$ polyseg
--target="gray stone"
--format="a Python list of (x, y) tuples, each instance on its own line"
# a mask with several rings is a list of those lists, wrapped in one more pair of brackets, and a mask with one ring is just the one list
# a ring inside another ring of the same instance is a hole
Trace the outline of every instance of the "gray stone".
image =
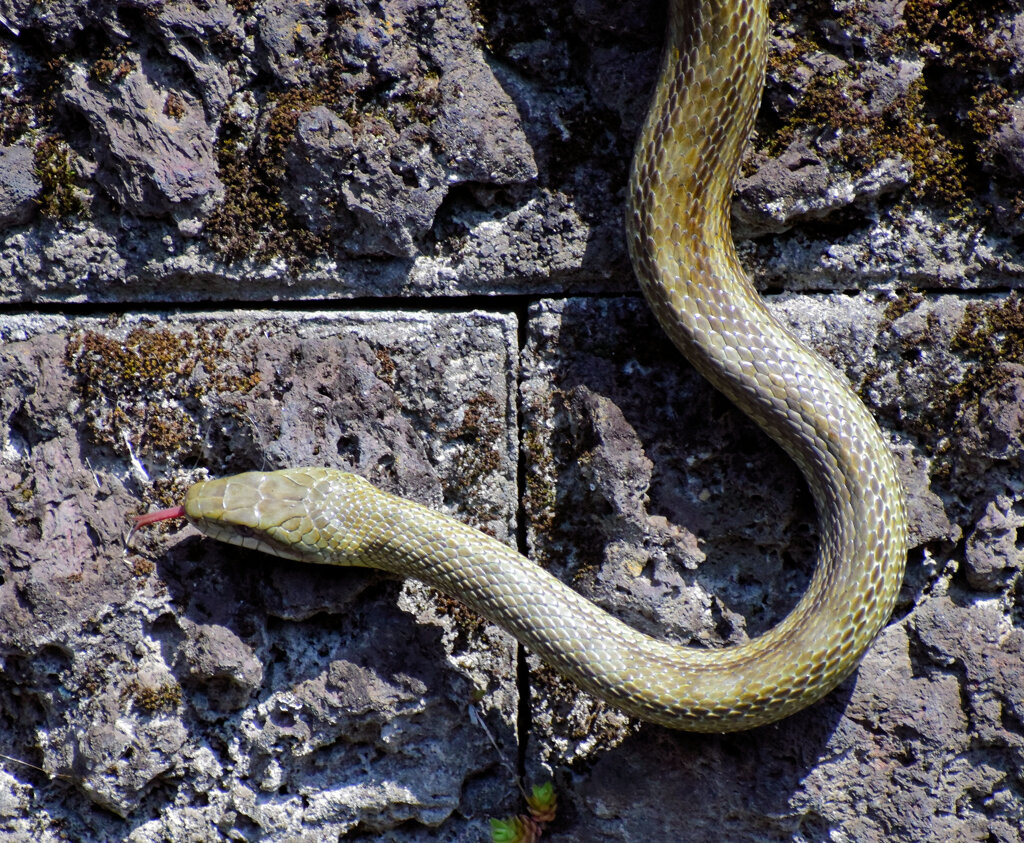
[(967, 540), (965, 551), (967, 579), (971, 587), (983, 591), (1000, 591), (1017, 571), (1024, 567), (1024, 554), (1017, 536), (1024, 525), (1024, 506), (1002, 497), (989, 503), (984, 514)]
[(28, 222), (34, 214), (37, 206), (35, 201), (42, 185), (35, 173), (34, 150), (24, 145), (10, 147), (0, 147), (0, 229), (22, 224)]
[(992, 139), (995, 149), (1005, 163), (1019, 177), (1024, 177), (1024, 104), (1016, 103), (1009, 110), (1009, 119), (998, 130)]
[[(733, 205), (733, 215), (737, 236), (748, 238), (787, 231), (796, 223), (823, 220), (854, 207), (871, 207), (882, 197), (899, 193), (912, 182), (913, 166), (899, 154), (890, 155), (859, 172), (833, 162), (837, 140), (831, 136), (845, 137), (846, 132), (864, 131), (856, 126), (821, 131), (813, 141), (800, 135), (778, 155), (759, 162), (754, 174), (738, 178)], [(922, 63), (901, 61), (881, 66), (871, 66), (863, 72), (863, 89), (872, 92), (860, 110), (863, 119), (879, 118), (900, 99), (906, 97), (911, 86), (920, 83)], [(847, 69), (836, 65), (827, 54), (818, 54), (808, 59), (807, 72), (797, 76), (797, 86), (806, 87), (826, 74), (839, 74)], [(796, 95), (792, 107), (800, 101)]]
[[(12, 34), (18, 35), (27, 30), (40, 30), (48, 41), (60, 47), (68, 47), (71, 41), (81, 30), (96, 19), (89, 13), (90, 7), (84, 7), (73, 0), (57, 0), (44, 6), (29, 0), (0, 0), (0, 17), (5, 23), (5, 29)], [(89, 4), (98, 6), (107, 4)]]
[(885, 195), (898, 192), (909, 183), (912, 169), (902, 158), (887, 159), (857, 178), (844, 174), (833, 174), (819, 156), (800, 143), (794, 143), (780, 157), (768, 160), (755, 174), (738, 180), (733, 206), (733, 219), (737, 237), (758, 237), (768, 233), (779, 233), (792, 229), (796, 224), (828, 219), (835, 212), (874, 201)]
[[(184, 217), (210, 206), (222, 188), (213, 154), (213, 134), (200, 105), (185, 91), (172, 90), (158, 77), (148, 77), (144, 63), (139, 70), (130, 72), (118, 81), (104, 84), (90, 80), (84, 73), (73, 74), (71, 83), (64, 91), (64, 101), (85, 116), (93, 136), (93, 153), (99, 166), (96, 177), (113, 198), (129, 212), (143, 216), (155, 216), (172, 212)], [(165, 107), (169, 96), (177, 96), (183, 113), (174, 113)], [(135, 55), (135, 64), (142, 64), (141, 56)]]
[(828, 206), (812, 209), (811, 203), (818, 203), (826, 191), (829, 180), (828, 168), (820, 158), (805, 146), (795, 145), (786, 150), (782, 157), (768, 161), (755, 175), (744, 179), (737, 185), (737, 194), (734, 200), (733, 217), (740, 225), (738, 230), (756, 235), (772, 231), (783, 231), (802, 217), (823, 216), (827, 214)]
[[(456, 181), (469, 181), (501, 185), (530, 181), (537, 176), (536, 166), (527, 139), (520, 128), (518, 110), (501, 92), (501, 88), (491, 72), (482, 63), (475, 66), (453, 67), (442, 78), (440, 86), (441, 100), (437, 122), (431, 131), (445, 149), (444, 162)], [(482, 123), (478, 120), (483, 100), (496, 97), (504, 100), (499, 110), (492, 110), (493, 121)]]
[(518, 43), (509, 48), (509, 59), (517, 66), (530, 73), (547, 76), (558, 75), (565, 75), (569, 68), (569, 58), (567, 45), (563, 43), (555, 43), (542, 39)]
[[(1024, 230), (1017, 194), (1012, 189), (1012, 183), (1024, 180), (1024, 100), (1017, 100), (1006, 108), (1006, 118), (990, 139), (992, 158), (986, 168), (993, 174), (991, 197), (998, 219), (1008, 230), (1019, 236)], [(1002, 177), (1007, 173), (1012, 174), (1011, 190), (1006, 190)], [(994, 115), (984, 115), (989, 118)]]
[[(440, 80), (438, 114), (430, 133), (443, 148), (443, 160), (452, 181), (465, 181), (504, 185), (528, 182), (536, 178), (537, 170), (532, 150), (522, 127), (518, 108), (503, 90), (493, 73), (483, 61), (453, 62), (445, 69)], [(481, 113), (487, 114), (487, 121), (480, 120)]]
[(168, 3), (149, 0), (145, 12), (158, 34), (157, 43), (189, 71), (178, 85), (202, 100), (207, 117), (214, 122), (243, 81), (251, 80), (255, 72), (245, 56), (232, 55), (225, 46), (247, 43), (247, 34), (243, 22), (239, 20), (234, 5), (226, 0), (205, 0), (193, 3)]
[[(6, 317), (0, 326), (0, 475), (6, 501), (0, 521), (0, 647), (5, 655), (0, 700), (20, 720), (1, 729), (4, 755), (30, 760), (65, 786), (26, 793), (12, 780), (0, 788), (0, 835), (16, 833), (23, 804), (42, 828), (48, 816), (85, 840), (126, 837), (150, 804), (164, 803), (172, 781), (187, 810), (161, 810), (140, 839), (165, 839), (188, 827), (190, 840), (256, 827), (268, 838), (391, 828), (405, 823), (460, 826), (476, 797), (496, 805), (515, 788), (469, 709), (470, 704), (507, 747), (515, 720), (514, 651), (508, 637), (423, 586), (396, 584), (369, 573), (283, 564), (201, 541), (180, 523), (140, 532), (125, 555), (121, 545), (128, 516), (152, 503), (171, 503), (199, 472), (174, 466), (199, 460), (219, 472), (305, 462), (348, 465), (385, 486), (456, 513), (506, 541), (515, 533), (515, 318), (499, 314), (250, 313), (234, 319), (201, 315), (126, 317), (118, 325), (94, 318)], [(73, 426), (65, 408), (75, 405), (83, 426)]]
[(293, 84), (310, 82), (308, 55), (324, 47), (329, 26), (323, 2), (310, 2), (296, 3), (285, 0), (276, 0), (272, 2), (261, 4), (257, 18), (256, 29), (258, 43), (257, 58), (262, 68), (283, 82)]
[(263, 679), (263, 668), (252, 649), (228, 628), (217, 624), (186, 624), (186, 638), (181, 654), (188, 666), (188, 679), (204, 690), (212, 708), (216, 710), (237, 710), (243, 708), (254, 693), (258, 691)]
[(356, 136), (349, 126), (322, 105), (302, 114), (287, 156), (290, 177), (284, 191), (285, 199), (313, 232), (337, 231), (345, 250), (354, 255), (387, 255), (412, 258), (418, 251), (417, 241), (428, 232), (447, 191), (446, 175), (431, 155), (427, 129), (415, 123), (398, 134), (389, 123), (379, 120), (360, 123)]

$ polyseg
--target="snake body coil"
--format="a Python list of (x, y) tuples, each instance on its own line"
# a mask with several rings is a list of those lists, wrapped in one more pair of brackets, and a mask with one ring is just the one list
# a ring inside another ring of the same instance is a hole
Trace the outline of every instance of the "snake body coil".
[(821, 523), (819, 558), (808, 591), (785, 620), (762, 636), (738, 646), (712, 651), (680, 646), (643, 635), (604, 612), (506, 546), (437, 512), (381, 492), (349, 473), (313, 468), (249, 474), (197, 484), (189, 490), (184, 511), (196, 526), (213, 537), (302, 561), (376, 567), (422, 580), (454, 596), (497, 623), (584, 689), (633, 715), (675, 728), (720, 732), (747, 728), (782, 718), (821, 697), (851, 671), (891, 613), (902, 578), (906, 538), (905, 504), (893, 460), (875, 420), (841, 377), (772, 317), (741, 268), (731, 238), (729, 208), (732, 180), (759, 101), (766, 56), (766, 0), (672, 0), (668, 43), (656, 94), (634, 159), (627, 224), (630, 253), (643, 290), (661, 325), (697, 369), (781, 444), (800, 466), (812, 490)]

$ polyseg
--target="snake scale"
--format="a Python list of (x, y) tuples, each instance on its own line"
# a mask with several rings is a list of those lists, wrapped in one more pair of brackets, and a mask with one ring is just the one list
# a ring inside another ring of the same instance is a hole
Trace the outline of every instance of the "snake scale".
[(651, 638), (620, 622), (505, 545), (448, 517), (378, 490), (357, 476), (321, 467), (250, 473), (193, 484), (183, 506), (142, 517), (142, 523), (183, 514), (205, 534), (234, 544), (300, 561), (373, 567), (425, 581), (500, 625), (579, 686), (630, 714), (669, 727), (714, 733), (743, 729), (780, 719), (820, 698), (852, 670), (892, 612), (904, 571), (907, 527), (903, 494), (893, 459), (878, 425), (844, 379), (773, 317), (741, 268), (732, 240), (729, 210), (733, 179), (760, 100), (767, 53), (767, 0), (671, 0), (668, 38), (656, 92), (637, 147), (630, 179), (627, 230), (630, 254), (643, 291), (664, 330), (698, 370), (776, 440), (800, 466), (815, 499), (820, 522), (819, 556), (808, 590), (786, 619), (760, 637), (734, 647), (708, 651)]

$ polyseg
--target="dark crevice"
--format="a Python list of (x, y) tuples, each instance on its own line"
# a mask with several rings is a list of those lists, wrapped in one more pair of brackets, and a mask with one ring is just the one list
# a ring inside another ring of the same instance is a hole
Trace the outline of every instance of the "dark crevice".
[(530, 735), (532, 727), (531, 692), (531, 683), (526, 648), (521, 643), (517, 643), (517, 652), (516, 677), (518, 696), (517, 721), (518, 747), (516, 763), (516, 772), (521, 784), (525, 786), (527, 754)]
[[(529, 294), (410, 296), (357, 297), (328, 299), (314, 298), (270, 302), (264, 299), (243, 300), (225, 299), (207, 299), (192, 301), (148, 301), (133, 307), (117, 303), (35, 302), (0, 303), (0, 315), (17, 316), (59, 315), (67, 317), (149, 315), (168, 313), (227, 313), (251, 311), (267, 312), (269, 306), (280, 312), (348, 312), (353, 311), (370, 312), (421, 309), (436, 313), (458, 313), (474, 310), (514, 312), (520, 316), (520, 338), (522, 342), (523, 324), (530, 305), (541, 300), (560, 300), (568, 297), (554, 294)], [(595, 300), (640, 297), (639, 293), (580, 294), (571, 298), (584, 297)]]
[[(526, 648), (517, 641), (516, 661), (517, 709), (516, 730), (518, 738), (518, 749), (516, 763), (516, 770), (521, 786), (525, 780), (528, 745), (532, 728), (531, 681)], [(517, 341), (518, 357), (516, 371), (516, 428), (519, 439), (524, 435), (524, 415), (521, 397), (523, 356), (528, 338), (529, 307), (535, 299), (523, 298), (515, 307), (517, 322)], [(519, 553), (528, 557), (527, 515), (524, 503), (526, 496), (526, 466), (524, 450), (519, 446), (516, 458), (516, 479), (517, 501), (516, 524), (516, 542)]]
[[(338, 311), (383, 312), (416, 308), (439, 313), (475, 310), (514, 312), (520, 317), (520, 344), (524, 342), (526, 314), (533, 303), (543, 300), (560, 300), (580, 298), (597, 301), (636, 298), (641, 298), (641, 292), (622, 291), (599, 293), (582, 291), (568, 295), (552, 291), (552, 293), (383, 296), (369, 296), (345, 298), (306, 298), (271, 302), (257, 298), (252, 299), (150, 300), (140, 303), (46, 301), (42, 302), (0, 302), (0, 316), (57, 315), (71, 317), (95, 316), (100, 317), (176, 313), (267, 311), (269, 305), (282, 312)], [(850, 296), (872, 293), (871, 289), (855, 287), (841, 290), (792, 290), (773, 285), (758, 287), (760, 294), (770, 301), (775, 296), (793, 294), (809, 296), (843, 294)], [(963, 291), (935, 289), (934, 294), (967, 300), (988, 299), (1014, 292), (1015, 288), (1003, 285)]]

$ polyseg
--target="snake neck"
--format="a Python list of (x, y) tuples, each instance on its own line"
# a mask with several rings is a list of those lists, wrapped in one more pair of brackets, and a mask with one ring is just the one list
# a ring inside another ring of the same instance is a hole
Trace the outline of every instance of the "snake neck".
[[(708, 338), (721, 330), (714, 313), (723, 306), (738, 312), (764, 314), (763, 304), (747, 280), (736, 253), (731, 232), (730, 200), (743, 149), (754, 122), (763, 87), (767, 50), (767, 0), (670, 0), (668, 36), (655, 93), (636, 148), (630, 179), (626, 224), (628, 245), (637, 280), (662, 328), (697, 369), (738, 404), (744, 401), (721, 376), (721, 366), (709, 359)], [(746, 378), (741, 374), (732, 383), (741, 385)]]

